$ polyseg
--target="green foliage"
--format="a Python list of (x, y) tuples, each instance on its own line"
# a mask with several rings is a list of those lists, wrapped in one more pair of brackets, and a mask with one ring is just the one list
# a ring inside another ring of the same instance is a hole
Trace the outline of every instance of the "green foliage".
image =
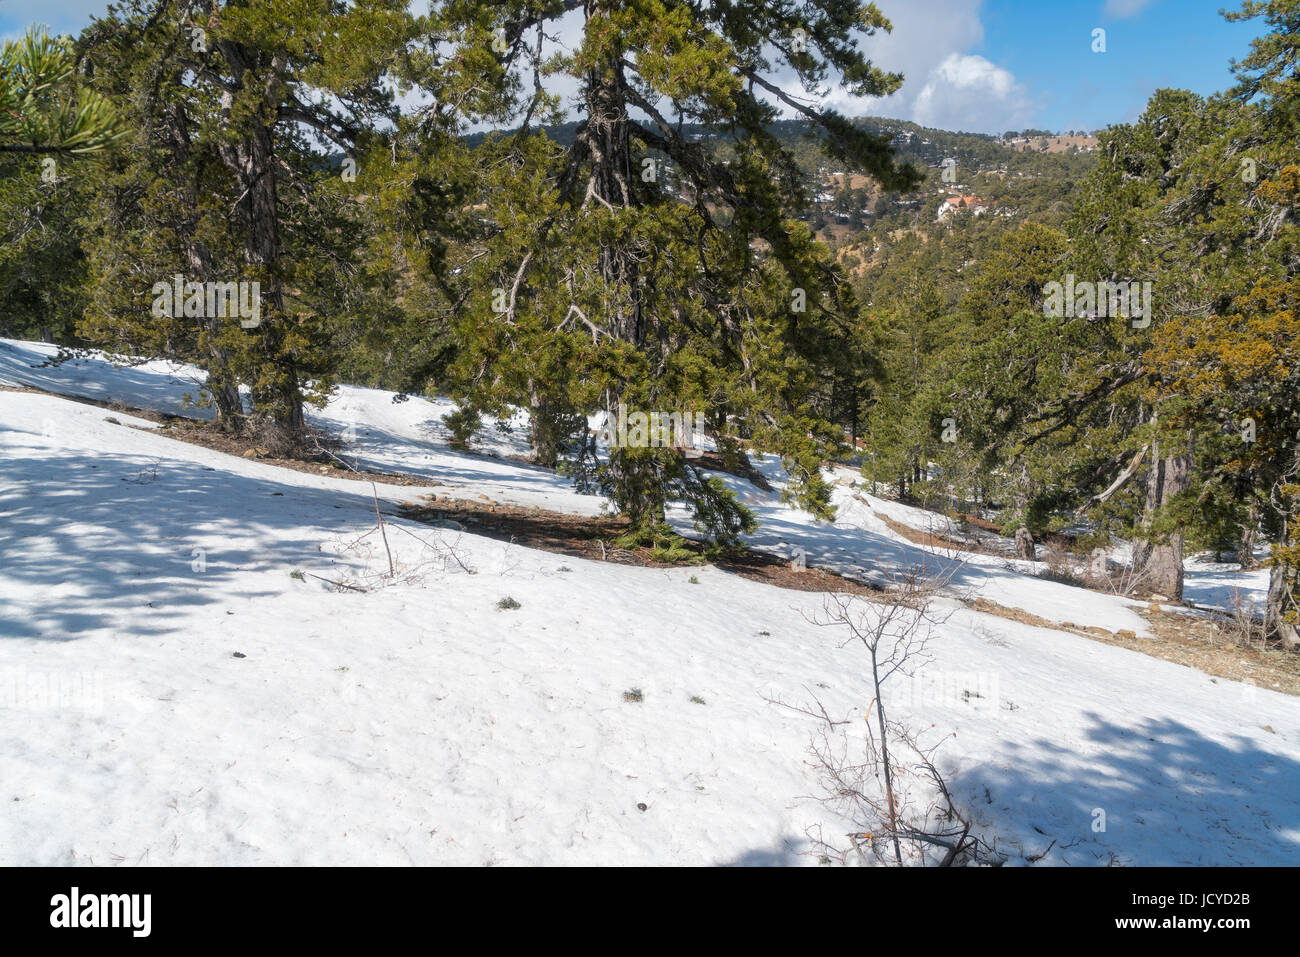
[[(391, 260), (381, 254), (380, 233), (361, 184), (380, 188), (386, 172), (380, 123), (399, 114), (384, 78), (396, 67), (417, 23), (397, 0), (346, 4), (332, 0), (257, 2), (152, 4), (129, 0), (92, 24), (83, 39), (97, 88), (129, 122), (132, 137), (109, 157), (85, 220), (89, 280), (96, 292), (80, 327), (81, 335), (118, 351), (194, 361), (209, 373), (207, 393), (224, 425), (238, 429), (244, 422), (236, 385), (248, 386), (255, 417), (275, 425), (291, 441), (302, 433), (304, 402), (323, 403), (342, 364), (375, 329), (403, 323), (404, 313), (393, 305), (401, 286)], [(151, 286), (177, 276), (192, 282), (257, 282), (262, 323), (251, 329), (217, 316), (158, 316), (151, 307)], [(325, 144), (346, 149), (361, 171), (353, 180), (331, 166)]]
[(100, 151), (123, 136), (119, 117), (103, 96), (80, 85), (74, 71), (76, 66), (72, 41), (67, 37), (51, 38), (44, 27), (30, 29), (20, 40), (5, 42), (0, 48), (0, 154), (15, 153), (73, 156)]
[[(728, 9), (641, 0), (586, 5), (581, 44), (547, 56), (546, 28), (565, 7), (502, 5), (486, 20), (476, 5), (450, 5), (439, 16), (458, 58), (477, 56), (494, 29), (505, 39), (492, 109), (523, 122), (513, 134), (473, 137), (472, 220), (459, 219), (456, 240), (443, 246), (458, 354), (448, 370), (458, 391), (479, 408), (502, 415), (513, 405), (530, 410), (534, 460), (549, 465), (564, 462), (584, 487), (601, 490), (641, 529), (657, 528), (670, 501), (685, 499), (699, 528), (727, 543), (753, 527), (753, 516), (719, 486), (701, 479), (678, 449), (617, 447), (596, 454), (586, 431), (586, 415), (601, 409), (700, 413), (718, 428), (723, 443), (742, 436), (782, 455), (792, 468), (791, 497), (823, 517), (832, 513), (819, 466), (838, 447), (839, 431), (830, 419), (870, 372), (855, 336), (857, 305), (833, 258), (790, 213), (804, 206), (807, 183), (792, 153), (772, 131), (777, 111), (759, 92), (795, 106), (832, 160), (866, 172), (890, 189), (909, 189), (921, 179), (916, 169), (894, 163), (888, 137), (790, 98), (766, 76), (783, 62), (809, 89), (833, 77), (865, 95), (887, 95), (902, 81), (863, 60), (854, 37), (890, 27), (876, 9), (849, 3), (731, 5)], [(532, 118), (552, 113), (553, 101), (527, 75), (533, 70), (570, 75), (580, 86), (578, 124), (554, 137), (532, 129)], [(450, 222), (442, 211), (422, 210), (412, 217), (408, 244), (431, 244)], [(727, 138), (726, 156), (701, 142), (720, 135)], [(805, 50), (786, 43), (796, 31), (810, 38)]]
[(87, 157), (99, 153), (126, 135), (121, 119), (103, 97), (86, 86), (76, 74), (73, 44), (68, 38), (50, 38), (44, 28), (32, 28), (21, 39), (0, 46), (0, 301), (6, 305), (0, 317), (0, 334), (76, 345), (75, 318), (84, 309), (90, 295), (86, 285), (87, 262), (78, 235), (78, 221), (90, 198)]
[(75, 319), (87, 306), (91, 291), (87, 284), (87, 262), (78, 228), (80, 217), (90, 203), (91, 159), (42, 167), (40, 158), (0, 155), (0, 303), (0, 336), (29, 339), (45, 339), (71, 346), (84, 344), (75, 334)]
[[(1300, 563), (1300, 324), (1300, 169), (1293, 152), (1300, 121), (1300, 1), (1246, 2), (1229, 20), (1259, 20), (1264, 29), (1225, 95), (1158, 90), (1137, 120), (1104, 131), (1095, 154), (1016, 151), (990, 137), (930, 130), (897, 120), (847, 117), (809, 104), (831, 83), (867, 97), (892, 94), (903, 80), (862, 57), (859, 41), (891, 26), (875, 5), (854, 2), (685, 4), (675, 0), (446, 2), (417, 17), (403, 0), (124, 0), (71, 42), (34, 31), (0, 52), (0, 333), (198, 363), (222, 425), (276, 427), (301, 438), (304, 408), (345, 379), (407, 394), (449, 390), (461, 403), (446, 423), (463, 446), (481, 419), (527, 412), (533, 459), (606, 496), (633, 524), (627, 540), (670, 562), (698, 558), (667, 525), (668, 510), (683, 502), (715, 555), (756, 529), (755, 516), (681, 447), (598, 442), (587, 422), (624, 411), (701, 415), (727, 467), (739, 471), (744, 447), (779, 454), (790, 476), (785, 495), (823, 520), (835, 516), (822, 466), (851, 450), (868, 480), (939, 508), (996, 507), (1008, 528), (1024, 523), (1039, 534), (1086, 522), (1096, 543), (1115, 533), (1227, 549), (1256, 526), (1274, 543), (1273, 562), (1293, 580)], [(264, 321), (253, 329), (214, 315), (155, 315), (151, 289), (172, 279), (258, 282)], [(1045, 286), (1066, 281), (1150, 281), (1156, 297), (1149, 326), (1125, 316), (1048, 315)], [(936, 217), (940, 202), (951, 193), (980, 196), (989, 213)], [(565, 77), (577, 88), (575, 121), (567, 123), (545, 77)], [(551, 43), (556, 21), (582, 7), (581, 38), (569, 48)], [(1161, 488), (1157, 463), (1188, 462), (1184, 486)], [(420, 95), (420, 107), (399, 108), (402, 94)]]
[(616, 547), (630, 549), (645, 548), (649, 550), (649, 557), (654, 561), (669, 564), (700, 564), (704, 557), (689, 547), (685, 539), (675, 533), (665, 521), (646, 526), (635, 526), (613, 540)]
[(452, 433), (451, 446), (456, 449), (465, 450), (469, 448), (470, 440), (481, 425), (481, 416), (478, 410), (470, 405), (462, 405), (453, 412), (443, 416), (443, 422)]

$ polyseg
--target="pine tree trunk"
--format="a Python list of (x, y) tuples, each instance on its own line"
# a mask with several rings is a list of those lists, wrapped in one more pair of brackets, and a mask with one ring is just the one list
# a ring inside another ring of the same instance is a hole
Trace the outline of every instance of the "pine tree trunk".
[[(1145, 592), (1163, 596), (1169, 600), (1181, 601), (1183, 588), (1183, 535), (1176, 530), (1165, 536), (1136, 539), (1133, 546), (1133, 576), (1138, 588)], [(1148, 473), (1146, 501), (1144, 511), (1144, 527), (1149, 530), (1158, 512), (1189, 485), (1191, 460), (1189, 455), (1178, 455), (1161, 458), (1153, 455), (1153, 464)]]
[[(243, 406), (236, 376), (230, 371), (231, 357), (227, 350), (214, 344), (220, 337), (222, 323), (229, 320), (205, 315), (198, 322), (208, 341), (206, 361), (200, 360), (207, 375), (206, 388), (215, 409), (217, 427), (228, 432), (241, 432), (244, 423)], [(185, 238), (185, 255), (191, 272), (199, 282), (221, 281), (227, 277), (217, 275), (209, 248), (199, 237), (198, 223), (192, 212), (185, 227), (179, 231)], [(172, 148), (183, 163), (192, 157), (192, 143), (189, 132), (191, 124), (184, 106), (172, 105), (167, 108), (161, 120)], [(191, 212), (200, 209), (199, 194), (200, 187), (196, 176), (185, 176), (182, 186), (187, 199), (186, 206)], [(169, 355), (173, 349), (169, 340), (165, 350)]]
[[(217, 317), (206, 316), (198, 321), (209, 338), (206, 386), (216, 412), (216, 424), (223, 430), (229, 432), (240, 432), (243, 425), (243, 406), (235, 375), (230, 371), (231, 357), (227, 351), (211, 343), (218, 340), (220, 333), (220, 324), (230, 320)], [(202, 282), (218, 280), (210, 256), (205, 246), (196, 240), (190, 240), (186, 250), (191, 269)]]
[(1036, 552), (1034, 538), (1027, 527), (1021, 526), (1015, 534), (1015, 548), (1017, 557), (1023, 560), (1035, 560)]
[(1294, 564), (1293, 549), (1291, 556), (1287, 554), (1287, 547), (1292, 541), (1292, 516), (1284, 515), (1281, 522), (1279, 541), (1281, 547), (1274, 551), (1270, 569), (1270, 578), (1265, 613), (1267, 634), (1281, 642), (1285, 648), (1293, 650), (1300, 647), (1300, 569)]
[(1297, 605), (1297, 570), (1284, 562), (1274, 562), (1270, 570), (1270, 582), (1266, 610), (1266, 630), (1288, 649), (1300, 648), (1300, 628), (1295, 620), (1288, 620), (1288, 615), (1293, 618), (1299, 609)]
[(1237, 554), (1237, 558), (1242, 570), (1255, 569), (1259, 565), (1254, 556), (1257, 533), (1258, 517), (1256, 506), (1252, 504), (1249, 509), (1247, 519), (1242, 527), (1242, 532)]
[(558, 462), (559, 444), (554, 425), (554, 417), (550, 404), (540, 393), (534, 384), (530, 383), (530, 434), (531, 458), (533, 463), (549, 468), (554, 468)]
[(215, 407), (218, 427), (226, 431), (238, 432), (242, 427), (243, 411), (241, 398), (237, 385), (230, 383), (214, 386), (212, 374), (209, 374), (208, 387)]
[[(279, 266), (282, 251), (279, 224), (277, 169), (272, 126), (264, 123), (253, 123), (243, 139), (219, 145), (219, 155), (243, 190), (236, 209), (244, 229), (245, 261), (264, 271), (266, 287), (263, 291), (263, 322), (251, 333), (261, 337), (264, 360), (275, 367), (275, 382), (254, 394), (254, 406), (259, 415), (273, 417), (285, 440), (296, 446), (305, 432), (305, 414), (298, 371), (291, 356), (284, 354), (284, 298)], [(220, 51), (239, 83), (249, 83), (258, 54), (239, 43), (227, 41), (220, 44)], [(277, 57), (270, 65), (264, 91), (267, 102), (273, 106), (278, 102), (275, 88), (284, 65)], [(235, 98), (228, 92), (222, 99), (222, 117), (230, 117)]]
[[(584, 90), (586, 119), (579, 130), (575, 149), (589, 164), (585, 183), (570, 182), (573, 200), (583, 208), (608, 207), (621, 209), (639, 206), (643, 199), (636, 187), (642, 166), (633, 152), (621, 51), (615, 46), (604, 62), (597, 62), (587, 71)], [(645, 332), (639, 287), (640, 277), (636, 250), (630, 247), (631, 238), (624, 243), (611, 243), (600, 248), (598, 269), (610, 296), (602, 325), (612, 338), (640, 349), (645, 348)], [(658, 493), (663, 464), (653, 456), (629, 454), (627, 450), (612, 447), (605, 472), (616, 502), (635, 528), (645, 529), (664, 520), (664, 505)], [(588, 32), (598, 28), (591, 24), (608, 16), (606, 10), (614, 5), (606, 0), (591, 0), (585, 10)], [(606, 389), (607, 421), (615, 421), (625, 396), (616, 385)]]

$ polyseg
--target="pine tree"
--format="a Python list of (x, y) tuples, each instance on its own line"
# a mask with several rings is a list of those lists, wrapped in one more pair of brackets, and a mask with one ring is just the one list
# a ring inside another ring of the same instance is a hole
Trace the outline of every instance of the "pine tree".
[(86, 86), (77, 72), (74, 46), (68, 38), (51, 38), (45, 28), (33, 28), (18, 40), (0, 46), (0, 301), (6, 305), (0, 323), (3, 334), (67, 343), (74, 340), (73, 324), (86, 304), (86, 260), (79, 241), (77, 221), (90, 197), (86, 165), (126, 134), (121, 119), (104, 98)]
[(1300, 167), (1294, 160), (1294, 141), (1300, 126), (1300, 85), (1291, 66), (1300, 50), (1300, 4), (1292, 0), (1246, 3), (1226, 17), (1234, 22), (1262, 17), (1272, 31), (1252, 42), (1252, 54), (1233, 66), (1239, 84), (1205, 113), (1216, 132), (1199, 152), (1183, 187), (1166, 201), (1193, 244), (1191, 251), (1206, 289), (1203, 309), (1180, 309), (1158, 331), (1144, 361), (1157, 377), (1155, 393), (1173, 408), (1180, 421), (1197, 429), (1214, 453), (1203, 470), (1209, 492), (1230, 489), (1224, 504), (1251, 523), (1242, 538), (1249, 542), (1256, 519), (1273, 542), (1267, 612), (1268, 631), (1291, 647), (1300, 646), (1300, 350), (1296, 345), (1300, 299), (1300, 232), (1294, 216), (1300, 205)]
[[(533, 411), (535, 455), (548, 462), (565, 443), (590, 452), (584, 417), (599, 408), (612, 421), (621, 410), (705, 413), (732, 452), (742, 440), (781, 453), (791, 471), (791, 495), (820, 515), (829, 515), (829, 491), (819, 474), (820, 462), (842, 437), (829, 419), (833, 390), (825, 387), (858, 321), (856, 302), (831, 256), (791, 214), (805, 206), (805, 183), (791, 155), (768, 129), (781, 105), (801, 115), (833, 161), (878, 177), (888, 188), (908, 188), (920, 179), (914, 170), (895, 166), (886, 137), (873, 135), (815, 103), (822, 86), (833, 78), (858, 95), (884, 95), (898, 88), (902, 78), (873, 67), (858, 50), (858, 39), (890, 26), (874, 6), (847, 2), (694, 4), (661, 0), (566, 2), (498, 4), (488, 20), (479, 8), (449, 9), (467, 58), (492, 48), (501, 68), (502, 88), (519, 92), (514, 114), (524, 125), (509, 140), (485, 146), (483, 166), (518, 183), (519, 200), (482, 195), (488, 236), (472, 253), (476, 279), (462, 321), (471, 330), (465, 356), (476, 390)], [(603, 462), (585, 458), (592, 479), (645, 536), (660, 536), (667, 502), (682, 497), (694, 504), (697, 524), (724, 539), (753, 523), (717, 482), (707, 482), (679, 448), (615, 447)], [(554, 106), (540, 81), (527, 89), (532, 74), (563, 73), (579, 83), (579, 120), (572, 142), (552, 157), (535, 138), (531, 123)], [(582, 8), (583, 40), (571, 54), (549, 52), (546, 29), (557, 17)], [(782, 64), (792, 67), (810, 95), (793, 96), (769, 77)], [(683, 132), (688, 124), (718, 134), (732, 151), (730, 159)]]
[[(209, 374), (207, 389), (223, 421), (236, 428), (241, 421), (240, 382), (249, 388), (255, 415), (290, 446), (302, 438), (304, 401), (322, 401), (331, 386), (350, 327), (381, 301), (385, 280), (366, 265), (366, 190), (383, 188), (382, 124), (399, 120), (390, 78), (410, 67), (405, 55), (419, 25), (399, 0), (285, 0), (226, 3), (130, 0), (90, 26), (84, 38), (97, 87), (115, 98), (133, 120), (134, 141), (116, 157), (90, 222), (96, 300), (84, 326), (86, 334), (145, 355), (170, 355), (199, 362)], [(175, 275), (194, 283), (241, 282), (258, 283), (260, 322), (248, 327), (219, 315), (155, 315), (150, 308), (150, 287)]]
[(94, 159), (81, 156), (70, 162), (55, 156), (34, 157), (20, 154), (0, 155), (0, 304), (0, 335), (72, 345), (76, 343), (75, 322), (86, 307), (91, 290), (87, 282), (87, 261), (81, 242), (80, 218), (91, 203)]

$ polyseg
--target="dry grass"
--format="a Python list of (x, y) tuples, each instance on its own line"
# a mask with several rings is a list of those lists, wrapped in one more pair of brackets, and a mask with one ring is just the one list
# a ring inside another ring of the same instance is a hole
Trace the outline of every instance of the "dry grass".
[(897, 521), (882, 513), (873, 511), (873, 515), (887, 525), (891, 530), (915, 544), (946, 552), (964, 552), (991, 555), (999, 554), (974, 541), (956, 539), (934, 531), (920, 531)]
[(1082, 626), (1070, 622), (1058, 623), (980, 598), (970, 604), (975, 610), (1030, 625), (1069, 633), (1125, 648), (1201, 671), (1209, 675), (1246, 683), (1300, 697), (1300, 653), (1286, 651), (1274, 646), (1247, 647), (1229, 643), (1224, 638), (1222, 618), (1167, 611), (1155, 604), (1137, 611), (1150, 625), (1151, 637), (1139, 636), (1131, 630), (1112, 632), (1096, 626)]

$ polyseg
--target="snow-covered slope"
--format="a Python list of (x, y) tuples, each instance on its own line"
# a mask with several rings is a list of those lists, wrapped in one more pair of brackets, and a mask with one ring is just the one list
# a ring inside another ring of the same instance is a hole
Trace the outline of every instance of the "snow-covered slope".
[[(837, 521), (833, 525), (780, 501), (786, 476), (776, 456), (763, 456), (755, 463), (775, 489), (768, 493), (733, 475), (720, 475), (759, 517), (760, 530), (748, 540), (751, 547), (789, 558), (801, 552), (807, 565), (879, 581), (918, 566), (952, 579), (953, 590), (976, 592), (989, 599), (1057, 622), (1075, 622), (1085, 601), (1090, 623), (1112, 630), (1128, 629), (1144, 635), (1146, 623), (1131, 610), (1134, 602), (1072, 588), (1021, 574), (1013, 563), (983, 555), (954, 559), (934, 554), (902, 538), (872, 513), (883, 513), (921, 530), (940, 520), (933, 514), (842, 487), (836, 488)], [(342, 385), (325, 410), (309, 412), (310, 419), (344, 439), (344, 460), (371, 470), (401, 472), (438, 483), (438, 496), (480, 498), (583, 515), (597, 515), (606, 504), (599, 496), (577, 494), (567, 479), (519, 460), (527, 454), (525, 424), (515, 420), (512, 432), (504, 433), (493, 423), (484, 424), (474, 439), (475, 455), (458, 454), (447, 445), (449, 435), (441, 417), (454, 409), (453, 402), (413, 397), (396, 403), (391, 392)], [(97, 355), (50, 367), (43, 365), (57, 354), (56, 346), (0, 339), (0, 381), (33, 386), (54, 392), (168, 412), (203, 416), (206, 411), (185, 406), (186, 395), (196, 395), (201, 373), (194, 368), (165, 362), (119, 367)], [(685, 534), (692, 534), (690, 515), (679, 506), (669, 516)]]
[[(817, 724), (767, 700), (822, 701), (833, 715), (865, 714), (870, 701), (863, 654), (834, 629), (812, 625), (823, 596), (774, 588), (709, 568), (644, 569), (551, 554), (388, 517), (388, 538), (402, 583), (360, 594), (322, 582), (365, 581), (389, 567), (368, 484), (286, 470), (175, 441), (132, 416), (36, 393), (0, 393), (0, 863), (811, 863), (808, 829), (841, 835), (854, 825), (820, 803), (806, 751)], [(886, 690), (892, 714), (941, 744), (937, 761), (983, 834), (1015, 863), (1052, 847), (1042, 863), (1295, 863), (1300, 861), (1300, 701), (1076, 636), (977, 613), (943, 598), (947, 618), (928, 647), (932, 660), (912, 679), (899, 675)], [(438, 404), (346, 388), (321, 416), (356, 433), (348, 454), (476, 494), (590, 514), (600, 507), (550, 474), (509, 459), (455, 454), (439, 440)], [(872, 514), (898, 507), (843, 488), (837, 525), (819, 523), (749, 486), (762, 521), (759, 546), (805, 549), (809, 562), (879, 571), (939, 559), (900, 539)], [(47, 346), (0, 342), (0, 380), (174, 411), (193, 380), (162, 365), (115, 371), (101, 360), (34, 370)], [(959, 587), (1047, 618), (1138, 629), (1142, 622), (1124, 602), (1036, 579), (991, 558), (956, 570)], [(422, 489), (379, 485), (384, 511)]]

